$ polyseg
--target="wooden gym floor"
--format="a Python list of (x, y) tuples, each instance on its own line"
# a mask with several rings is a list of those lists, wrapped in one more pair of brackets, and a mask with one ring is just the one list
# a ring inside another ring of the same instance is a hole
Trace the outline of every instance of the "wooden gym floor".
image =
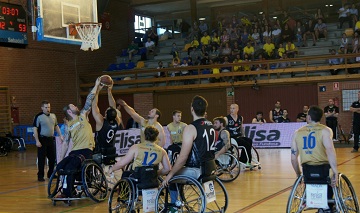
[[(259, 152), (262, 166), (261, 170), (248, 171), (242, 171), (238, 179), (230, 183), (225, 183), (229, 196), (229, 207), (227, 212), (232, 213), (261, 213), (265, 212), (278, 213), (285, 213), (287, 200), (292, 186), (296, 177), (290, 162), (290, 149), (261, 149)], [(61, 202), (58, 202), (56, 206), (53, 206), (51, 200), (47, 199), (47, 186), (48, 180), (41, 182), (37, 182), (36, 151), (35, 146), (28, 146), (26, 152), (11, 151), (7, 157), (0, 157), (0, 212), (88, 212), (107, 212), (107, 202), (95, 203), (90, 200), (86, 200), (74, 201), (70, 207), (66, 206)], [(343, 173), (349, 178), (357, 192), (358, 196), (360, 195), (360, 153), (349, 153), (352, 149), (349, 145), (342, 148), (336, 148), (338, 165), (339, 171)]]

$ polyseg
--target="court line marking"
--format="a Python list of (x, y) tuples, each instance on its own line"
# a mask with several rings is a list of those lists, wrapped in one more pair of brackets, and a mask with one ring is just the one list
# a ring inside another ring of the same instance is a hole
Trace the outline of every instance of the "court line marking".
[[(265, 202), (286, 192), (292, 188), (292, 186), (291, 186), (289, 187), (288, 187), (275, 193), (270, 195), (255, 202), (235, 212), (236, 213), (242, 213), (247, 211)], [(360, 157), (360, 155), (357, 155), (339, 164), (338, 163), (338, 167), (358, 157)]]

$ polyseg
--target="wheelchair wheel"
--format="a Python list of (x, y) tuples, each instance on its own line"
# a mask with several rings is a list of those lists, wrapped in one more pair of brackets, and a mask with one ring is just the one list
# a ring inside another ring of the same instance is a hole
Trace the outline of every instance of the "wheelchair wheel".
[(217, 212), (219, 213), (226, 212), (228, 205), (228, 195), (226, 189), (222, 183), (217, 177), (213, 182), (216, 196), (216, 200), (212, 202), (207, 203), (205, 212)]
[(133, 183), (129, 180), (129, 179), (125, 178), (117, 182), (111, 191), (110, 196), (108, 201), (109, 211), (110, 213), (114, 212), (119, 213), (127, 213), (131, 211), (131, 209), (133, 202), (135, 198), (135, 191)]
[(339, 174), (338, 187), (337, 186), (338, 192), (338, 194), (340, 201), (345, 213), (355, 213), (360, 212), (358, 200), (354, 189), (349, 179), (343, 174)]
[(56, 178), (55, 179), (56, 171), (54, 171), (51, 176), (49, 180), (48, 187), (48, 198), (52, 198), (58, 194), (58, 193), (62, 188), (62, 180), (63, 176), (60, 176)]
[(220, 155), (218, 159), (216, 160), (217, 168), (216, 172), (217, 176), (221, 181), (226, 182), (230, 182), (236, 179), (239, 175), (241, 170), (239, 161), (238, 160), (234, 155), (227, 153), (223, 153), (225, 154)]
[[(202, 213), (205, 211), (206, 203), (205, 193), (203, 188), (199, 182), (193, 178), (181, 175), (175, 176), (168, 182), (172, 185), (169, 187), (162, 187), (159, 189), (157, 197), (155, 201), (155, 206), (157, 206), (156, 212), (165, 213), (169, 212), (171, 208), (176, 207), (178, 210), (178, 212), (185, 212)], [(170, 192), (171, 187), (175, 191), (173, 195), (176, 195), (176, 201), (173, 203), (171, 203)]]
[(255, 147), (252, 146), (251, 151), (252, 158), (251, 163), (256, 166), (259, 168), (257, 169), (261, 169), (260, 162), (260, 158), (258, 152)]
[(287, 203), (287, 208), (286, 213), (295, 213), (302, 212), (302, 210), (306, 207), (305, 198), (305, 185), (302, 174), (301, 176), (298, 177), (294, 184)]
[(97, 202), (103, 201), (106, 197), (108, 192), (108, 188), (107, 184), (106, 177), (100, 166), (93, 162), (89, 162), (83, 166), (82, 173), (82, 181), (84, 186), (84, 190), (87, 196), (94, 201)]

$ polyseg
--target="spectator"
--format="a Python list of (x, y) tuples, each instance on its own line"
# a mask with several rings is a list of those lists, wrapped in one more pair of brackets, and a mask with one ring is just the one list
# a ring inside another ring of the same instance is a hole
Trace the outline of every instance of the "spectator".
[(284, 30), (281, 33), (281, 37), (283, 42), (286, 42), (291, 41), (291, 43), (294, 39), (293, 32), (286, 23), (284, 26)]
[(253, 34), (251, 36), (253, 40), (255, 48), (261, 43), (259, 31), (258, 33), (258, 29), (255, 28), (253, 31)]
[(289, 57), (287, 58), (295, 58), (295, 54), (296, 55), (298, 51), (295, 45), (290, 41), (288, 41), (285, 48), (287, 56)]
[(203, 35), (200, 41), (202, 46), (204, 46), (206, 49), (207, 47), (210, 43), (211, 42), (211, 38), (206, 31), (203, 33)]
[(187, 22), (183, 20), (180, 24), (179, 28), (180, 28), (182, 38), (186, 38), (188, 36), (189, 30), (191, 27)]
[(274, 57), (274, 53), (275, 47), (273, 43), (271, 43), (271, 39), (269, 37), (266, 41), (266, 42), (263, 46), (263, 48), (267, 54), (264, 56), (267, 58), (272, 58)]
[(128, 47), (127, 52), (129, 55), (129, 62), (131, 62), (133, 55), (137, 54), (137, 53), (139, 49), (138, 45), (133, 41), (132, 41), (130, 45)]
[[(178, 58), (174, 58), (172, 64), (173, 68), (179, 67), (180, 65), (179, 59)], [(171, 76), (173, 77), (176, 76), (180, 76), (180, 71), (174, 71)]]
[(303, 25), (302, 25), (300, 21), (297, 21), (297, 26), (296, 24), (295, 32), (294, 32), (297, 42), (296, 46), (298, 47), (303, 46), (305, 46), (302, 43), (304, 32), (305, 34), (305, 29)]
[(357, 9), (355, 4), (353, 3), (351, 6), (350, 10), (349, 8), (350, 18), (352, 19), (352, 23), (356, 23), (357, 21), (358, 13), (358, 9)]
[(220, 45), (221, 40), (216, 31), (215, 32), (214, 30), (213, 35), (211, 38), (211, 44), (212, 46), (216, 46), (217, 49)]
[(157, 46), (158, 45), (159, 37), (157, 33), (157, 28), (154, 26), (152, 26), (152, 27), (148, 32), (147, 34), (148, 38), (152, 39), (150, 40), (154, 42), (155, 46)]
[(319, 8), (318, 8), (316, 13), (314, 17), (316, 18), (314, 19), (320, 19), (325, 20), (325, 17), (321, 9)]
[(341, 44), (340, 47), (344, 47), (344, 52), (346, 55), (347, 51), (349, 42), (347, 37), (346, 33), (343, 33), (342, 35), (341, 42), (340, 40)]
[(212, 44), (212, 48), (210, 52), (209, 53), (210, 60), (211, 58), (212, 60), (218, 57), (219, 55), (219, 49), (218, 51), (217, 46), (213, 45)]
[(154, 40), (153, 42), (148, 36), (148, 39), (146, 43), (145, 42), (145, 46), (147, 51), (146, 53), (147, 57), (148, 57), (150, 53), (153, 53), (155, 57), (156, 53), (154, 52), (156, 51), (155, 46)]
[(275, 108), (271, 110), (269, 114), (269, 118), (270, 122), (274, 123), (278, 123), (278, 119), (283, 115), (283, 110), (279, 107), (281, 107), (281, 104), (279, 100), (275, 102)]
[(221, 44), (224, 44), (229, 42), (230, 38), (228, 33), (225, 29), (223, 32), (223, 33), (220, 38), (221, 38)]
[[(226, 73), (231, 72), (232, 67), (230, 66), (228, 67), (222, 67), (221, 69), (221, 73)], [(225, 55), (223, 64), (230, 64), (229, 58), (230, 57), (226, 56)], [(228, 82), (229, 81), (231, 77), (227, 76), (226, 76), (221, 79), (225, 82)]]
[(306, 117), (308, 113), (309, 107), (310, 106), (304, 105), (303, 108), (303, 112), (299, 113), (297, 116), (297, 122), (306, 122)]
[(322, 19), (318, 19), (318, 21), (314, 28), (315, 32), (315, 36), (317, 41), (319, 40), (320, 36), (324, 36), (325, 40), (327, 40), (327, 27), (325, 23), (323, 23)]
[(313, 40), (313, 45), (311, 46), (316, 46), (315, 29), (314, 29), (315, 27), (312, 20), (310, 20), (305, 24), (303, 37), (304, 45), (305, 46), (307, 46), (307, 36), (312, 36)]
[(265, 28), (263, 34), (262, 32), (264, 44), (268, 39), (271, 39), (272, 35), (271, 29), (270, 29), (268, 25), (265, 25)]
[[(217, 67), (215, 67), (210, 70), (212, 70), (212, 74), (220, 74), (220, 69)], [(212, 83), (216, 82), (220, 82), (221, 81), (220, 77), (213, 77), (215, 78), (210, 78), (210, 82)], [(215, 65), (219, 64), (219, 60), (215, 59), (213, 60), (215, 61), (211, 60), (210, 59), (210, 64), (215, 64)]]
[(225, 48), (224, 46), (221, 50), (221, 55), (224, 56), (230, 56), (232, 51), (231, 47), (230, 47), (229, 43), (225, 43)]
[(283, 109), (283, 115), (278, 118), (278, 123), (287, 123), (291, 122), (289, 118), (288, 117), (288, 113), (287, 109)]
[(191, 40), (190, 47), (188, 49), (188, 55), (190, 55), (190, 52), (195, 50), (199, 47), (199, 43), (196, 36), (194, 36), (192, 42)]
[(350, 15), (349, 5), (347, 2), (343, 7), (338, 10), (339, 16), (339, 23), (340, 21), (339, 29), (343, 29), (342, 28), (344, 22), (348, 22), (349, 24), (349, 28), (352, 28), (352, 17)]
[(241, 41), (243, 45), (247, 44), (247, 43), (249, 40), (250, 35), (249, 34), (246, 28), (244, 28), (244, 30), (242, 34), (241, 35)]
[(356, 19), (354, 23), (355, 23), (355, 29), (354, 27), (355, 31), (359, 31), (360, 27), (360, 19), (359, 21), (357, 16), (355, 16), (355, 20)]
[(353, 49), (352, 53), (358, 53), (360, 48), (360, 42), (359, 33), (360, 32), (356, 31), (355, 30), (354, 35), (352, 42), (352, 45)]
[(284, 56), (282, 55), (286, 53), (285, 47), (284, 49), (282, 42), (281, 44), (280, 42), (279, 47), (277, 51), (277, 54), (278, 58), (282, 58)]
[(329, 99), (328, 103), (330, 104), (324, 108), (324, 112), (326, 120), (326, 125), (330, 128), (332, 129), (333, 133), (333, 141), (337, 141), (336, 137), (337, 135), (337, 128), (338, 122), (339, 108), (338, 107), (334, 105), (334, 99)]
[(282, 32), (280, 26), (276, 25), (275, 24), (274, 29), (272, 32), (272, 38), (273, 42), (275, 45), (275, 47), (278, 47), (281, 42), (281, 36)]
[[(236, 55), (236, 56), (233, 62), (234, 63), (240, 63), (244, 60), (242, 60), (240, 54)], [(241, 71), (242, 67), (240, 66), (234, 66), (233, 69), (235, 71)]]
[(282, 61), (278, 63), (277, 62), (276, 69), (281, 68), (286, 68), (291, 67), (291, 63), (288, 61), (284, 61), (282, 60), (286, 60), (288, 59), (287, 54), (282, 54), (282, 57), (278, 60)]
[(170, 54), (174, 57), (172, 58), (180, 57), (179, 50), (179, 49), (176, 44), (175, 41), (172, 45), (172, 48)]
[[(160, 62), (159, 60), (157, 69), (162, 69), (166, 67), (163, 66), (163, 62), (161, 60)], [(157, 77), (166, 77), (166, 76), (165, 72), (158, 72), (157, 75)]]
[(200, 32), (202, 35), (206, 32), (208, 32), (208, 26), (205, 22), (204, 19), (200, 19), (199, 22), (200, 22), (199, 26)]
[[(329, 58), (329, 63), (330, 67), (332, 65), (338, 65), (342, 63), (342, 60), (339, 58), (332, 58), (330, 60)], [(330, 70), (331, 74), (332, 75), (337, 75), (339, 71), (338, 69), (332, 69)], [(337, 55), (336, 50), (334, 49), (332, 49), (330, 53), (332, 54), (330, 55)], [(326, 116), (326, 111), (325, 114)]]
[(237, 41), (235, 41), (233, 46), (232, 49), (231, 55), (233, 59), (234, 57), (235, 59), (236, 55), (241, 54), (241, 46), (240, 48)]
[(254, 47), (252, 47), (250, 42), (247, 42), (247, 44), (243, 49), (243, 55), (247, 54), (247, 55), (251, 57), (252, 61), (254, 58), (254, 54), (255, 52)]
[(261, 124), (266, 123), (266, 121), (263, 117), (263, 112), (260, 111), (256, 113), (256, 117), (252, 119), (252, 123)]

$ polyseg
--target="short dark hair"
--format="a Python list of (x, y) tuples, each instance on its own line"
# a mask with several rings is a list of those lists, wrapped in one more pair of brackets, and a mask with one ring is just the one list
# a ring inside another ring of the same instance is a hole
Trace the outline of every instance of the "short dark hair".
[(223, 123), (223, 127), (226, 127), (226, 119), (225, 121), (224, 117), (220, 116), (219, 117), (215, 117), (213, 120), (215, 123), (216, 120), (220, 122), (222, 125)]
[(263, 112), (261, 111), (259, 111), (255, 114), (258, 115), (260, 114), (263, 115)]
[(153, 126), (149, 126), (147, 127), (146, 127), (144, 131), (145, 139), (146, 140), (152, 142), (156, 141), (157, 138), (159, 134), (159, 131)]
[(194, 111), (197, 116), (204, 116), (204, 115), (207, 110), (208, 103), (204, 97), (197, 95), (192, 99), (192, 103), (191, 106), (192, 106)]
[(311, 106), (308, 112), (308, 114), (311, 118), (312, 121), (319, 122), (323, 116), (323, 110), (317, 106)]
[(174, 110), (172, 113), (173, 116), (177, 114), (178, 113), (180, 113), (181, 115), (182, 111), (178, 110)]
[(155, 114), (158, 115), (158, 119), (156, 120), (160, 120), (161, 116), (161, 111), (159, 109), (155, 108), (156, 111)]
[(50, 102), (46, 100), (43, 100), (41, 103), (41, 107), (42, 107), (47, 104), (50, 104)]
[(117, 116), (117, 111), (115, 110), (116, 109), (110, 106), (107, 110), (106, 113), (106, 118), (110, 123), (114, 121), (115, 121), (115, 120)]

